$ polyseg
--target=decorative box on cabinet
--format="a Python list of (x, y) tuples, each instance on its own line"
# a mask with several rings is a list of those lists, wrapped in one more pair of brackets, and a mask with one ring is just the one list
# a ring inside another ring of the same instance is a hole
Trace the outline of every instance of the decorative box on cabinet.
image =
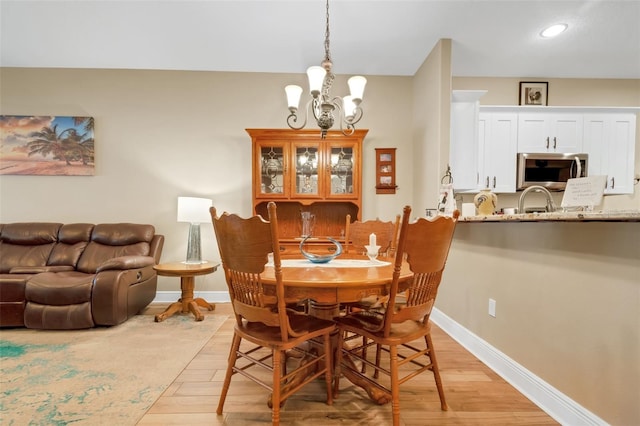
[(589, 154), (588, 175), (607, 175), (605, 194), (633, 194), (635, 149), (636, 137), (636, 115), (632, 113), (594, 113), (584, 115), (584, 151)]
[(548, 152), (569, 153), (577, 153), (582, 152), (583, 122), (582, 114), (577, 113), (559, 112), (520, 112), (518, 115), (518, 152), (529, 152), (544, 153)]
[(310, 212), (315, 218), (312, 235), (320, 240), (309, 239), (306, 251), (321, 253), (332, 249), (333, 245), (322, 238), (331, 237), (339, 241), (343, 240), (346, 215), (350, 214), (355, 221), (361, 217), (362, 193), (362, 144), (368, 130), (356, 130), (351, 136), (344, 136), (340, 131), (330, 131), (322, 141), (318, 130), (263, 129), (247, 129), (252, 141), (253, 207), (255, 213), (267, 217), (267, 204), (271, 201), (276, 202), (280, 236), (283, 254), (298, 253), (302, 232), (301, 211)]

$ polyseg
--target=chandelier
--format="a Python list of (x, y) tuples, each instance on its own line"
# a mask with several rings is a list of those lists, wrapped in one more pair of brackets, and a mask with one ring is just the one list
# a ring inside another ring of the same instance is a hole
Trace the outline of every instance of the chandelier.
[(352, 76), (348, 81), (350, 96), (341, 97), (337, 96), (332, 98), (329, 93), (335, 77), (332, 71), (332, 64), (330, 52), (329, 4), (327, 0), (326, 5), (326, 22), (324, 46), (325, 50), (325, 56), (321, 66), (313, 66), (307, 69), (310, 92), (312, 97), (307, 103), (304, 109), (304, 119), (298, 126), (298, 108), (302, 91), (302, 87), (295, 85), (289, 85), (285, 87), (290, 114), (287, 118), (287, 123), (291, 129), (300, 130), (306, 126), (310, 109), (321, 131), (321, 139), (325, 138), (328, 130), (335, 124), (334, 111), (337, 110), (340, 129), (344, 135), (352, 135), (355, 129), (355, 124), (359, 122), (363, 114), (362, 108), (360, 107), (366, 82), (365, 78), (361, 76)]

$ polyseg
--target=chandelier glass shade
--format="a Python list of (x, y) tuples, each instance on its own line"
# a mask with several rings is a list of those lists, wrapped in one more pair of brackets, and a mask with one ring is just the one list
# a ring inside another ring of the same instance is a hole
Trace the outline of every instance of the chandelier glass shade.
[(361, 104), (367, 79), (361, 76), (352, 76), (348, 81), (350, 95), (342, 97), (336, 96), (331, 98), (330, 91), (335, 77), (332, 71), (332, 63), (330, 53), (329, 5), (327, 0), (326, 5), (325, 55), (321, 66), (313, 66), (307, 69), (311, 98), (304, 107), (304, 117), (300, 123), (298, 115), (299, 105), (303, 89), (296, 85), (287, 85), (285, 89), (290, 114), (287, 118), (287, 123), (291, 129), (300, 130), (306, 126), (310, 110), (321, 132), (321, 138), (325, 138), (328, 130), (333, 127), (336, 114), (338, 119), (342, 133), (346, 135), (352, 134), (355, 129), (355, 124), (359, 122), (363, 115)]

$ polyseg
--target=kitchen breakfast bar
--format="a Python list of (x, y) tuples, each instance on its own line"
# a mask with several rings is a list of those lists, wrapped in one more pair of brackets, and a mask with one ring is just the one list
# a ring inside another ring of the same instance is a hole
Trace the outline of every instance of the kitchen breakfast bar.
[[(522, 368), (535, 379), (521, 384), (525, 394), (553, 409), (553, 400), (559, 395), (566, 397), (590, 417), (612, 424), (640, 424), (640, 409), (637, 403), (640, 392), (640, 225), (640, 211), (565, 212), (462, 217), (456, 229), (436, 307), (444, 321), (433, 320), (446, 328), (447, 321), (485, 342), (505, 359)], [(585, 417), (576, 416), (574, 423), (584, 423)], [(489, 304), (495, 308), (492, 316), (489, 312)], [(613, 391), (616, 398), (606, 396)]]

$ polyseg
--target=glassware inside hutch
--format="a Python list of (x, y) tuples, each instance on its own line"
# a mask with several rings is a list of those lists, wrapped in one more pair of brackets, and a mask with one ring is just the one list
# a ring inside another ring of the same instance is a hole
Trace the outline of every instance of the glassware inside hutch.
[(353, 148), (349, 147), (331, 147), (331, 194), (349, 194), (353, 193)]
[(318, 194), (318, 146), (296, 146), (296, 180), (295, 184), (296, 188), (296, 194)]
[(261, 147), (261, 161), (262, 165), (261, 182), (261, 193), (265, 194), (274, 193), (280, 194), (284, 192), (284, 166), (284, 158), (283, 160), (284, 152), (283, 147), (278, 147), (270, 146), (270, 147)]

